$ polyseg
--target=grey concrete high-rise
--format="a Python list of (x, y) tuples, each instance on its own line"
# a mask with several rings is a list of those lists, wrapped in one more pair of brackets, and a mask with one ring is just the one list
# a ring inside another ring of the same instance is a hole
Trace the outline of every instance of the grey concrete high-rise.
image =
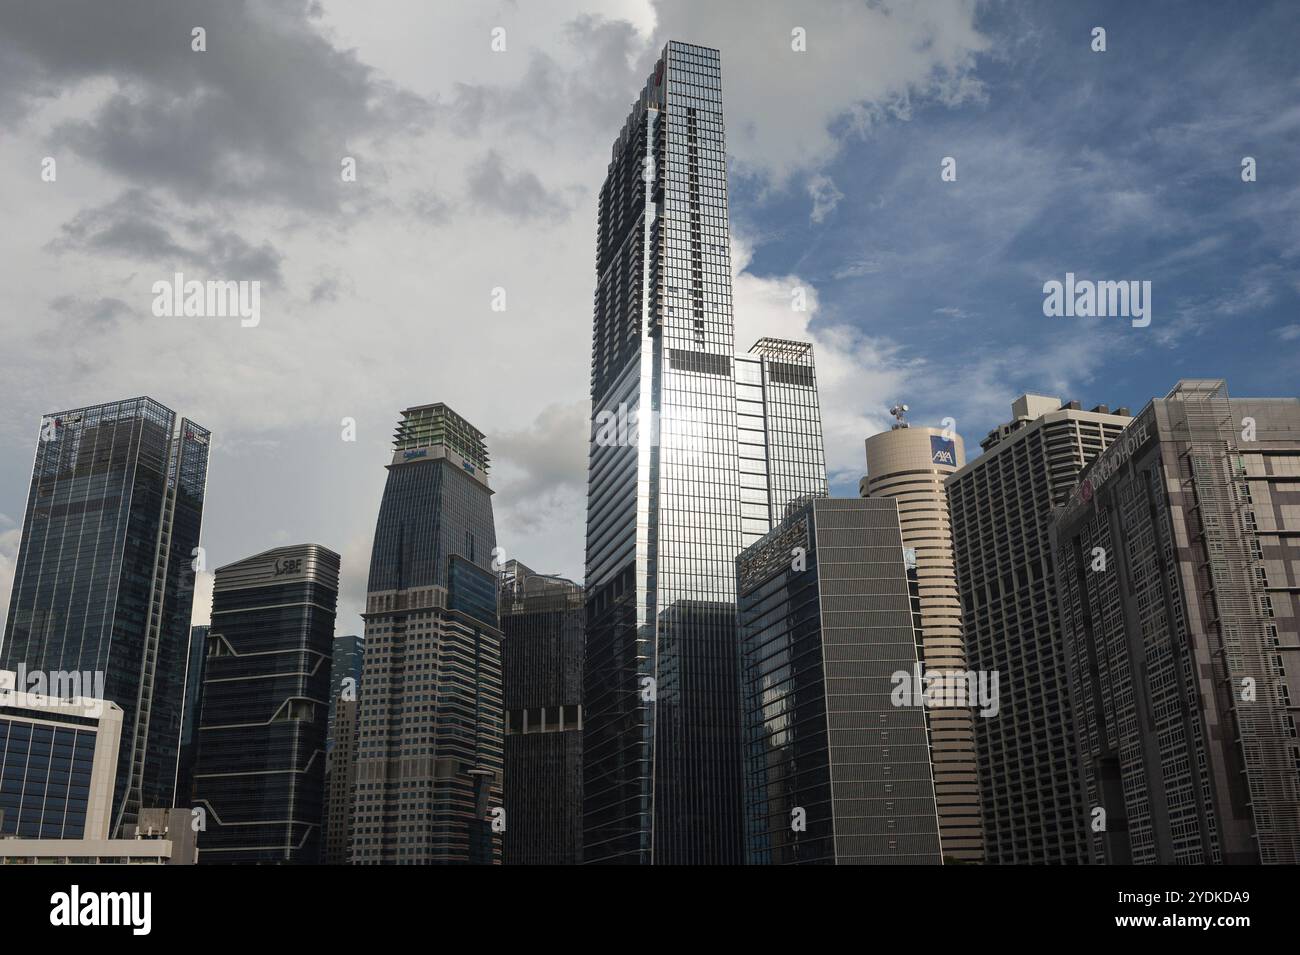
[(397, 429), (372, 551), (364, 619), (366, 649), (362, 671), (352, 849), (353, 864), (402, 864), (499, 863), (501, 838), (492, 826), (501, 804), (503, 714), (496, 575), (492, 568), (496, 543), (488, 474), (489, 462), (483, 434), (443, 403), (406, 408)]
[(941, 864), (942, 855), (924, 707), (896, 704), (894, 674), (913, 675), (917, 659), (909, 580), (895, 502), (886, 498), (819, 498), (791, 503), (784, 521), (737, 558), (745, 733), (746, 857), (751, 864)]
[(584, 857), (587, 862), (735, 863), (741, 860), (742, 818), (734, 560), (742, 545), (736, 379), (720, 62), (717, 50), (674, 41), (666, 45), (614, 145), (599, 204), (591, 377), (592, 412), (586, 545), (587, 645), (584, 684)]
[(540, 574), (512, 559), (502, 569), (499, 596), (505, 714), (505, 772), (504, 791), (507, 825), (502, 836), (504, 864), (564, 865), (582, 862), (582, 742), (583, 730), (582, 681), (585, 627), (585, 612), (582, 586), (561, 577)]
[(1084, 857), (1086, 810), (1079, 795), (1075, 746), (1063, 641), (1057, 619), (1057, 586), (1048, 533), (1050, 509), (1067, 501), (1082, 468), (1113, 442), (1131, 418), (1124, 407), (1112, 414), (1105, 405), (1084, 412), (1075, 401), (1063, 406), (1059, 399), (1027, 394), (1014, 401), (1011, 421), (993, 430), (980, 444), (985, 452), (946, 479), (968, 668), (999, 676), (1000, 702), (995, 716), (974, 719), (986, 861), (997, 864), (1081, 862)]
[(1109, 448), (1086, 469), (1068, 501), (1052, 514), (1061, 624), (1081, 766), (1080, 788), (1089, 816), (1087, 855), (1094, 862), (1118, 864), (1300, 863), (1300, 758), (1296, 706), (1300, 699), (1300, 400), (1293, 398), (1230, 398), (1223, 380), (1183, 380), (1164, 399), (1152, 401)]
[(41, 424), (0, 661), (0, 669), (102, 674), (105, 698), (121, 706), (123, 718), (112, 826), (114, 835), (130, 836), (141, 809), (174, 805), (192, 605), (208, 462), (209, 432), (150, 398), (142, 397), (46, 415)]
[(274, 548), (216, 569), (197, 759), (194, 774), (194, 805), (207, 811), (206, 827), (199, 836), (200, 862), (220, 864), (318, 864), (321, 860), (326, 740), (331, 653), (339, 579), (340, 555), (315, 543)]
[(329, 755), (325, 783), (325, 804), (323, 865), (345, 865), (351, 861), (355, 821), (355, 788), (359, 701), (354, 700), (339, 700), (334, 707), (335, 717), (334, 727), (336, 735)]
[[(889, 497), (897, 502), (903, 543), (914, 552), (921, 621), (922, 662), (927, 673), (959, 675), (967, 670), (945, 479), (965, 464), (964, 442), (954, 431), (908, 425), (900, 413), (898, 426), (866, 439), (867, 474), (859, 484), (862, 497)], [(983, 839), (971, 708), (937, 707), (927, 711), (944, 855), (968, 863), (983, 859)]]

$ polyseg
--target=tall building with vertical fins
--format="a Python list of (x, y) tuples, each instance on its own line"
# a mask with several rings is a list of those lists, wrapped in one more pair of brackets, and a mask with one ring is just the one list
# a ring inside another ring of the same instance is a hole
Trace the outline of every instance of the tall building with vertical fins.
[(738, 863), (743, 851), (734, 560), (743, 542), (724, 129), (719, 51), (676, 41), (666, 44), (616, 140), (599, 200), (591, 378), (592, 411), (586, 549), (587, 625), (584, 732), (584, 860), (589, 863)]
[[(954, 432), (908, 425), (901, 417), (899, 425), (866, 439), (867, 474), (859, 484), (862, 497), (892, 497), (897, 503), (903, 543), (913, 552), (920, 611), (921, 662), (927, 672), (959, 674), (968, 670), (962, 635), (961, 603), (957, 585), (945, 479), (966, 464), (962, 438)], [(978, 862), (984, 854), (971, 708), (936, 707), (927, 712), (944, 856), (967, 862)]]
[(216, 569), (194, 781), (195, 806), (207, 810), (207, 826), (199, 835), (200, 862), (219, 864), (317, 864), (321, 861), (330, 676), (340, 563), (339, 555), (315, 543), (275, 548)]
[(500, 834), (492, 827), (502, 803), (503, 723), (500, 634), (497, 615), (497, 579), (493, 566), (496, 543), (488, 474), (489, 460), (483, 434), (443, 403), (406, 408), (398, 425), (372, 551), (366, 604), (351, 861), (355, 864), (500, 863)]
[(1164, 399), (1152, 401), (1109, 448), (1088, 466), (1067, 502), (1053, 513), (1053, 539), (1060, 594), (1060, 617), (1074, 709), (1082, 794), (1090, 819), (1086, 847), (1089, 861), (1113, 864), (1300, 864), (1300, 750), (1296, 708), (1300, 691), (1300, 401), (1295, 398), (1230, 398), (1224, 380), (1182, 380)]
[(0, 650), (0, 668), (104, 674), (104, 696), (123, 710), (111, 832), (129, 837), (143, 807), (172, 807), (176, 788), (196, 561), (205, 492), (210, 433), (150, 398), (141, 397), (49, 414), (43, 419), (35, 457), (5, 634)]
[(995, 864), (1054, 864), (1083, 862), (1088, 818), (1078, 785), (1077, 753), (1063, 640), (1057, 616), (1057, 580), (1049, 536), (1050, 511), (1067, 501), (1082, 469), (1114, 441), (1131, 420), (1128, 409), (1100, 405), (1084, 412), (1076, 400), (1063, 405), (1060, 399), (1026, 394), (1013, 403), (1011, 420), (990, 432), (980, 445), (985, 452), (946, 479), (967, 661), (972, 670), (999, 674), (999, 705), (996, 718), (974, 719), (986, 861)]

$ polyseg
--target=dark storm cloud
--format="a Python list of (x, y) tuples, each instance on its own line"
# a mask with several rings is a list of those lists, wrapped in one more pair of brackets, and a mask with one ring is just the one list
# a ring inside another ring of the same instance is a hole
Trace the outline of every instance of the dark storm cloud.
[(60, 237), (51, 244), (51, 250), (57, 252), (75, 251), (133, 259), (145, 262), (163, 271), (185, 266), (197, 266), (214, 278), (263, 281), (271, 285), (280, 285), (282, 255), (268, 242), (254, 245), (210, 216), (195, 214), (177, 216), (169, 213), (155, 200), (140, 190), (129, 190), (109, 203), (80, 212), (61, 227)]
[(69, 295), (61, 295), (49, 302), (49, 311), (63, 320), (59, 333), (75, 331), (90, 332), (111, 328), (133, 313), (133, 309), (122, 300), (114, 297), (102, 297), (95, 299), (84, 299)]
[(559, 193), (548, 190), (536, 175), (528, 171), (510, 171), (499, 153), (491, 151), (470, 170), (467, 186), (472, 201), (481, 209), (496, 212), (511, 218), (523, 220), (566, 215), (570, 205)]
[[(0, 117), (19, 115), (41, 98), (61, 95), (82, 81), (104, 78), (114, 90), (89, 118), (62, 124), (53, 134), (53, 147), (67, 147), (135, 183), (164, 186), (186, 201), (263, 201), (321, 210), (338, 207), (341, 158), (354, 150), (360, 137), (381, 137), (429, 119), (429, 104), (384, 82), (351, 52), (336, 49), (314, 24), (318, 6), (301, 0), (211, 3), (200, 0), (120, 0), (110, 3), (45, 0), (0, 5)], [(206, 53), (191, 50), (191, 29), (206, 28)]]

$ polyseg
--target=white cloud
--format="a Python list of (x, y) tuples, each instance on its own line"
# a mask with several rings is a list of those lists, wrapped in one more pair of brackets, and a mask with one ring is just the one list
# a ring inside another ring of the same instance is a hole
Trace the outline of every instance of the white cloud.
[[(248, 162), (249, 183), (301, 181), (302, 189), (225, 199), (183, 189), (184, 169), (165, 185), (93, 153), (105, 131), (77, 128), (86, 156), (64, 147), (56, 183), (40, 183), (38, 164), (66, 123), (86, 120), (124, 91), (124, 74), (85, 75), (34, 108), (0, 139), (0, 181), (32, 184), (6, 194), (6, 228), (0, 235), (0, 301), (25, 303), (0, 315), (0, 390), (9, 413), (0, 418), (0, 453), (29, 460), (37, 420), (46, 411), (147, 393), (214, 431), (203, 542), (215, 567), (283, 542), (320, 542), (344, 555), (339, 631), (356, 630), (392, 426), (402, 407), (443, 399), (488, 434), (499, 537), (520, 560), (541, 569), (581, 578), (595, 201), (618, 129), (665, 39), (721, 46), (730, 149), (741, 169), (779, 186), (797, 172), (815, 173), (840, 147), (830, 128), (845, 116), (857, 127), (921, 94), (954, 101), (970, 96), (972, 58), (987, 42), (974, 30), (974, 4), (957, 0), (934, 4), (654, 3), (408, 4), (377, 0), (366, 5), (326, 2), (321, 17), (288, 26), (324, 36), (300, 47), (347, 72), (349, 86), (335, 93), (352, 106), (365, 82), (384, 122), (342, 143), (359, 162), (355, 190), (339, 181), (338, 130), (303, 128), (329, 119), (303, 102), (290, 169), (276, 169), (275, 137), (256, 130), (256, 149), (242, 155), (237, 137), (218, 171), (225, 183)], [(883, 424), (883, 410), (904, 380), (891, 343), (815, 317), (790, 313), (788, 280), (741, 273), (735, 291), (742, 350), (761, 334), (813, 339), (817, 352), (829, 463), (836, 474), (861, 473), (863, 437)], [(241, 328), (237, 320), (153, 317), (151, 284), (181, 265), (191, 278), (242, 279), (252, 275), (204, 275), (203, 256), (218, 269), (273, 267), (258, 328)], [(87, 211), (113, 208), (133, 188), (146, 198), (70, 243), (63, 227)], [(6, 472), (0, 506), (21, 507), (27, 476)], [(292, 110), (306, 83), (278, 85), (275, 108)], [(827, 215), (839, 190), (820, 179), (813, 214)], [(808, 53), (789, 51), (790, 29), (807, 28)], [(7, 600), (13, 558), (0, 548), (0, 582)], [(193, 619), (205, 620), (211, 600), (201, 578)], [(490, 29), (508, 30), (508, 53), (490, 52)], [(116, 300), (111, 321), (95, 324), (93, 303)], [(358, 442), (341, 442), (339, 420), (357, 419)], [(261, 104), (235, 100), (228, 109), (263, 116)], [(489, 308), (495, 287), (507, 289), (507, 311)], [(228, 78), (223, 95), (236, 97), (251, 85)], [(148, 81), (167, 87), (161, 67), (147, 71)], [(0, 535), (16, 547), (16, 529)]]
[[(864, 439), (886, 427), (886, 409), (904, 387), (914, 363), (902, 359), (898, 345), (886, 337), (873, 337), (848, 324), (818, 319), (819, 305), (815, 286), (796, 275), (759, 277), (746, 271), (754, 250), (747, 240), (733, 232), (732, 253), (737, 351), (744, 352), (761, 336), (813, 342), (828, 473), (833, 483), (855, 480), (865, 471)], [(802, 289), (807, 311), (797, 311), (792, 307), (798, 289)]]

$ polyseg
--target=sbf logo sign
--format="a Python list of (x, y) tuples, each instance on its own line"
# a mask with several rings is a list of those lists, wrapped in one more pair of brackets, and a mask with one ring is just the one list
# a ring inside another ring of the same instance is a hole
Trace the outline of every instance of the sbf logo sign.
[(954, 440), (931, 434), (930, 439), (932, 463), (949, 466), (956, 467), (955, 446)]

